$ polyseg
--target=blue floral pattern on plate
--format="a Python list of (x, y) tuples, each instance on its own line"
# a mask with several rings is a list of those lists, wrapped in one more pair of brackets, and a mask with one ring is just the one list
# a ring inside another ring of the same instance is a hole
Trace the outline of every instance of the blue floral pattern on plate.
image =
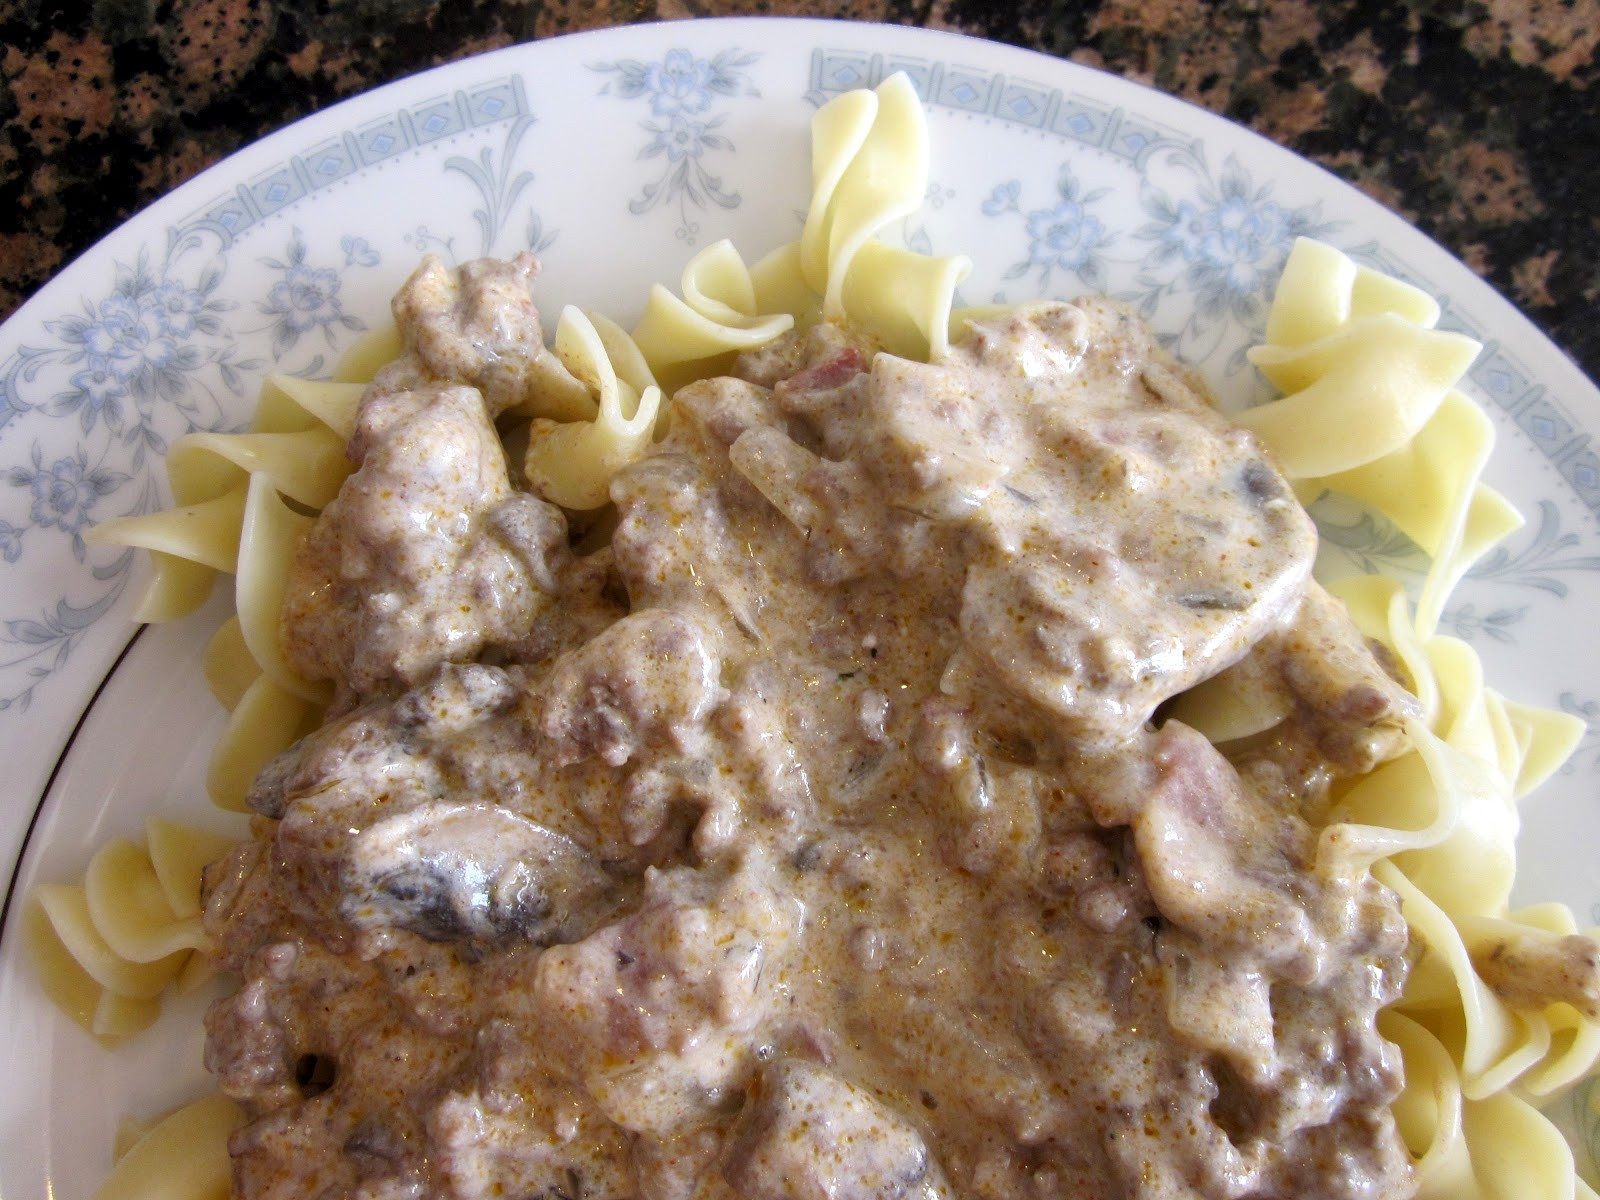
[[(55, 344), (19, 348), (0, 382), (0, 404), (7, 424), (32, 418), (71, 419), (81, 439), (65, 453), (52, 453), (34, 439), (24, 462), (12, 462), (5, 477), (26, 504), (0, 520), (0, 558), (18, 564), (41, 539), (64, 539), (74, 561), (89, 566), (89, 587), (0, 620), (0, 711), (29, 708), (38, 687), (67, 662), (79, 642), (121, 596), (135, 562), (123, 551), (90, 564), (83, 529), (105, 517), (147, 511), (161, 503), (162, 489), (153, 465), (180, 434), (229, 425), (231, 411), (269, 360), (281, 362), (311, 333), (331, 352), (366, 324), (342, 308), (340, 270), (308, 261), (305, 243), (295, 228), (281, 256), (263, 256), (265, 293), (247, 307), (264, 320), (246, 326), (240, 301), (223, 298), (226, 264), (213, 261), (191, 268), (193, 240), (180, 241), (159, 264), (146, 254), (113, 266), (111, 286), (99, 299), (81, 299), (76, 310), (43, 322)], [(265, 354), (240, 355), (241, 343), (265, 336)], [(323, 372), (326, 357), (319, 353), (299, 367), (305, 375)], [(47, 399), (46, 379), (60, 381)]]
[(1022, 184), (1015, 178), (995, 186), (980, 208), (987, 218), (1015, 214), (1023, 220), (1028, 240), (1027, 257), (1012, 264), (1002, 275), (1007, 281), (1030, 275), (1039, 294), (1049, 295), (1057, 271), (1073, 276), (1092, 289), (1104, 289), (1107, 274), (1102, 251), (1114, 241), (1106, 225), (1092, 209), (1110, 193), (1104, 188), (1086, 192), (1073, 174), (1070, 163), (1064, 163), (1057, 176), (1055, 202), (1023, 213), (1021, 205)]
[(673, 48), (657, 63), (628, 59), (596, 64), (592, 69), (617, 76), (599, 90), (625, 100), (648, 99), (651, 116), (638, 124), (651, 137), (638, 153), (639, 160), (664, 159), (659, 177), (643, 185), (627, 207), (637, 215), (661, 206), (677, 205), (679, 221), (674, 234), (692, 247), (701, 235), (701, 223), (690, 215), (690, 207), (704, 210), (708, 203), (731, 209), (741, 204), (741, 194), (725, 189), (721, 176), (711, 173), (707, 155), (737, 150), (731, 140), (719, 131), (727, 115), (710, 111), (720, 98), (760, 97), (747, 71), (761, 56), (731, 48), (702, 59), (684, 48)]
[(257, 307), (272, 320), (270, 348), (274, 359), (280, 359), (295, 348), (302, 336), (315, 331), (321, 332), (329, 350), (338, 349), (337, 332), (358, 332), (367, 329), (364, 321), (344, 311), (340, 297), (341, 277), (337, 269), (325, 266), (313, 266), (306, 261), (306, 245), (296, 228), (282, 259), (264, 256), (260, 261), (281, 276)]

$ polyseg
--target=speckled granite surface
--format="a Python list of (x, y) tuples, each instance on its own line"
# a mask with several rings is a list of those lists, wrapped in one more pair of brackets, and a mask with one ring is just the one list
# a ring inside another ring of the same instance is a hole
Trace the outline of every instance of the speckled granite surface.
[(1307, 0), (677, 0), (171, 0), (0, 0), (0, 317), (14, 309), (65, 264), (131, 214), (217, 159), (291, 120), (378, 83), (488, 49), (585, 28), (647, 20), (763, 14), (869, 19), (955, 30), (1037, 49), (1122, 74), (1221, 113), (1323, 164), (1436, 237), (1518, 304), (1594, 378), (1600, 371), (1600, 0), (1390, 0), (1360, 4)]

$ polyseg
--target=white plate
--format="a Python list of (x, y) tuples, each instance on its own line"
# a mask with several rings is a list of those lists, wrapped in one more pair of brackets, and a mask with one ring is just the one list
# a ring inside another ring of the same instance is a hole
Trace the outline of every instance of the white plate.
[[(0, 1197), (85, 1196), (106, 1170), (117, 1117), (160, 1110), (201, 1090), (199, 997), (170, 1012), (156, 1028), (110, 1056), (48, 1006), (23, 966), (16, 927), (21, 898), (36, 881), (78, 879), (92, 849), (113, 833), (136, 831), (149, 810), (209, 822), (199, 771), (219, 719), (193, 668), (207, 622), (146, 632), (120, 662), (143, 565), (81, 543), (85, 524), (162, 501), (161, 452), (183, 431), (241, 422), (268, 367), (317, 374), (385, 311), (388, 297), (425, 250), (455, 261), (536, 247), (547, 265), (539, 291), (547, 312), (569, 301), (632, 322), (652, 280), (673, 281), (694, 250), (727, 235), (752, 259), (797, 232), (806, 194), (808, 117), (827, 96), (907, 69), (927, 100), (935, 149), (926, 209), (897, 233), (916, 246), (971, 254), (978, 266), (962, 290), (968, 303), (1100, 291), (1131, 300), (1234, 401), (1254, 388), (1240, 354), (1262, 324), (1265, 296), (1294, 234), (1311, 233), (1423, 285), (1445, 302), (1445, 323), (1488, 343), (1470, 381), (1502, 431), (1490, 479), (1529, 515), (1529, 524), (1479, 567), (1451, 604), (1445, 625), (1480, 650), (1494, 679), (1517, 700), (1600, 713), (1600, 646), (1590, 623), (1600, 597), (1600, 463), (1589, 441), (1600, 429), (1600, 393), (1510, 306), (1420, 233), (1316, 167), (1211, 115), (1105, 74), (1007, 47), (919, 30), (845, 23), (758, 20), (627, 27), (508, 49), (401, 81), (313, 116), (228, 159), (132, 220), (64, 272), (0, 330), (0, 754), (8, 779), (0, 822), (0, 862), (13, 865), (0, 960)], [(1600, 920), (1600, 807), (1593, 803), (1600, 748), (1591, 733), (1561, 776), (1526, 808), (1520, 897), (1566, 900), (1585, 922)], [(1396, 547), (1371, 525), (1336, 532), (1354, 561), (1390, 564)]]

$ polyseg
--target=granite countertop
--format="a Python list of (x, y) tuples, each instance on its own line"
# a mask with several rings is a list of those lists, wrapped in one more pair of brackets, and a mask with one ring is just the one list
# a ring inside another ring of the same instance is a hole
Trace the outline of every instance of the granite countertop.
[(1322, 164), (1434, 236), (1518, 305), (1594, 378), (1600, 373), (1600, 164), (1600, 0), (1214, 0), (603, 0), (282, 0), (0, 0), (0, 318), (8, 314), (60, 269), (124, 219), (211, 163), (289, 121), (384, 81), (488, 49), (586, 28), (648, 20), (759, 14), (868, 19), (954, 30), (1045, 51), (1147, 83), (1235, 120)]

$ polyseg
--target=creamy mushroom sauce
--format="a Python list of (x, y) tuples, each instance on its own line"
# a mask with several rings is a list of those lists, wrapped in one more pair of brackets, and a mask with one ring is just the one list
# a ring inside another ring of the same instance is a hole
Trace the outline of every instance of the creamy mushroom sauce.
[[(904, 1197), (1403, 1197), (1413, 1176), (1390, 1114), (1402, 1067), (1373, 1021), (1405, 979), (1407, 935), (1394, 898), (1362, 869), (1316, 854), (1333, 784), (1399, 752), (1410, 702), (1310, 575), (1315, 531), (1257, 442), (1220, 415), (1135, 318), (1099, 301), (1039, 304), (981, 322), (939, 363), (903, 362), (828, 326), (790, 337), (675, 395), (667, 438), (613, 481), (616, 526), (608, 545), (514, 483), (498, 433), (547, 371), (527, 258), (448, 271), (428, 262), (395, 301), (407, 353), (368, 390), (349, 450), (358, 467), (298, 552), (281, 638), (296, 669), (338, 688), (330, 721), (267, 767), (253, 790), (254, 836), (208, 874), (207, 924), (240, 986), (209, 1012), (207, 1064), (251, 1118), (231, 1142), (238, 1196), (859, 1200)], [(1162, 711), (1163, 701), (1226, 669), (1287, 715), (1266, 733), (1219, 748)]]

